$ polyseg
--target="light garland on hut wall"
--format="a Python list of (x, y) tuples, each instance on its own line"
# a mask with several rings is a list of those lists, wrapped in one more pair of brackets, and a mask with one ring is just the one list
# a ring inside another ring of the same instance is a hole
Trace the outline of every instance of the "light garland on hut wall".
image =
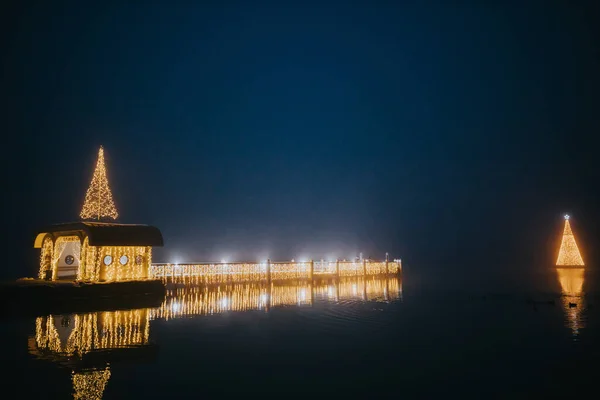
[(83, 219), (87, 219), (100, 220), (104, 218), (117, 219), (118, 215), (113, 199), (111, 190), (108, 183), (104, 158), (104, 151), (102, 145), (99, 150), (96, 166), (90, 185), (86, 193), (84, 204), (80, 216)]
[[(95, 262), (94, 258), (95, 254), (95, 248), (89, 246), (89, 238), (86, 236), (83, 243), (81, 247), (81, 259), (77, 273), (77, 281), (92, 281), (93, 273)], [(90, 256), (90, 253), (94, 253)]]
[[(100, 265), (105, 274), (101, 274), (100, 279), (104, 278), (108, 282), (130, 279), (142, 279), (147, 277), (148, 265), (151, 258), (151, 252), (150, 247), (138, 246), (111, 246), (109, 247), (103, 247), (99, 248), (100, 259), (97, 261), (102, 264)], [(107, 265), (105, 262), (106, 256), (110, 256), (111, 262)]]
[(53, 243), (51, 238), (46, 237), (43, 242), (42, 248), (40, 254), (40, 268), (38, 276), (41, 279), (45, 279), (46, 271), (52, 269), (53, 256), (52, 251), (53, 253)]

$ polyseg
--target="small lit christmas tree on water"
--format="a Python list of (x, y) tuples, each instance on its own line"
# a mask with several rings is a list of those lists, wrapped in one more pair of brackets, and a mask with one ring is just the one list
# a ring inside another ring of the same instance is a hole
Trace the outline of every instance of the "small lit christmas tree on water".
[(575, 240), (575, 238), (571, 229), (569, 221), (569, 215), (565, 215), (565, 222), (561, 244), (556, 264), (556, 266), (584, 266), (584, 263)]
[(109, 219), (116, 220), (118, 215), (108, 183), (104, 158), (104, 151), (102, 145), (99, 150), (96, 166), (90, 185), (86, 193), (84, 204), (80, 216), (83, 220), (95, 220), (99, 221)]

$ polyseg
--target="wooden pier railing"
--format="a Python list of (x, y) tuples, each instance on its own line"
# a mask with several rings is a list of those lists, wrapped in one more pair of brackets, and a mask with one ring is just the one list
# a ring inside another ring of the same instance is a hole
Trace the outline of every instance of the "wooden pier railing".
[(261, 263), (242, 262), (226, 263), (188, 263), (184, 264), (162, 263), (152, 263), (148, 274), (150, 278), (187, 277), (197, 277), (200, 282), (206, 283), (221, 282), (272, 281), (301, 279), (312, 279), (322, 277), (339, 277), (396, 274), (401, 273), (401, 260), (385, 261), (366, 260), (356, 261), (299, 261), (273, 262), (269, 260)]

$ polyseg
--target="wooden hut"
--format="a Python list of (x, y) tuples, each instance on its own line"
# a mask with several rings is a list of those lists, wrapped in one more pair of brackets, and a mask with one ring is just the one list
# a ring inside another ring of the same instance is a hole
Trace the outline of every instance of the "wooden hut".
[(152, 259), (152, 247), (163, 246), (163, 240), (161, 232), (155, 227), (149, 225), (123, 224), (99, 222), (74, 222), (52, 225), (39, 231), (35, 237), (34, 248), (40, 248), (40, 261), (39, 278), (47, 280), (73, 280), (91, 282), (108, 282), (147, 278)]

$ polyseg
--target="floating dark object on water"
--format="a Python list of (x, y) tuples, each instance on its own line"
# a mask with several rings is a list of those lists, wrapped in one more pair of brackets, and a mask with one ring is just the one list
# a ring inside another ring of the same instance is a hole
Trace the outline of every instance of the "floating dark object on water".
[(572, 308), (576, 308), (577, 306), (577, 304), (575, 303), (569, 302), (569, 307)]
[(527, 302), (528, 304), (539, 305), (545, 305), (543, 304), (550, 305), (555, 305), (555, 301), (553, 300), (544, 300), (546, 301), (533, 300), (529, 298), (528, 297)]

